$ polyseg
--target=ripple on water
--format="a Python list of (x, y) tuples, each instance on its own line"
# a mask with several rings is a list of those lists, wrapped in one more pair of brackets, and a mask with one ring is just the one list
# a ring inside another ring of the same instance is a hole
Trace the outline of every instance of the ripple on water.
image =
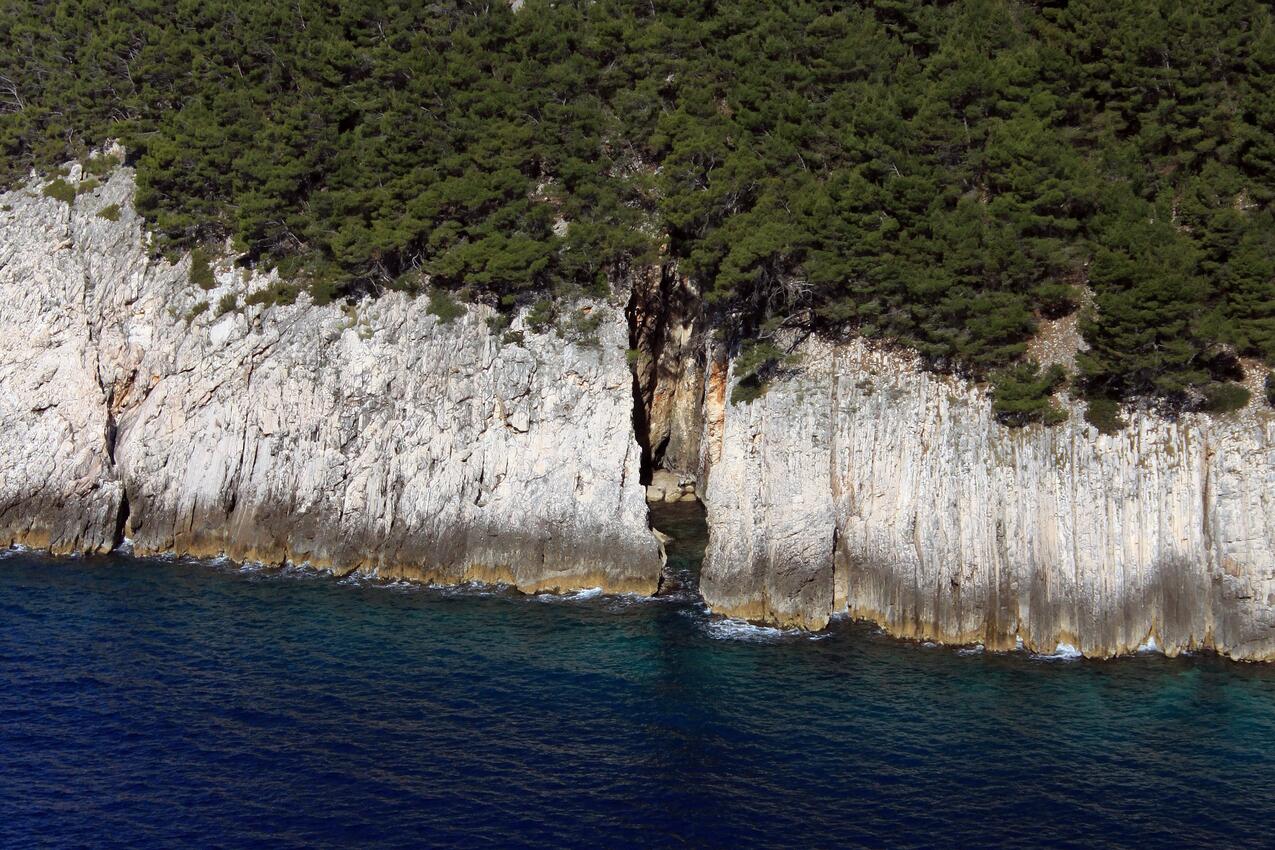
[(430, 587), (397, 580), (200, 564), (174, 559), (59, 559), (8, 552), (0, 576), (0, 846), (471, 846), (478, 844), (579, 847), (750, 846), (1262, 846), (1275, 813), (1275, 667), (1146, 654), (1102, 664), (1050, 663), (1055, 657), (898, 641), (843, 617), (818, 636), (714, 616), (693, 599), (633, 599), (580, 591), (550, 602), (497, 586)]

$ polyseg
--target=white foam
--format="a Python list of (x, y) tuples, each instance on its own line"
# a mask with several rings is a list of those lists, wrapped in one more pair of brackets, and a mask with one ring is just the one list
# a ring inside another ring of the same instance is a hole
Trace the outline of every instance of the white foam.
[(499, 583), (486, 583), (478, 581), (468, 581), (457, 584), (429, 582), (425, 586), (432, 592), (449, 597), (483, 597), (503, 594), (509, 589), (510, 585)]
[(1060, 642), (1052, 653), (1044, 654), (1037, 654), (1032, 657), (1040, 660), (1059, 661), (1073, 661), (1083, 658), (1083, 654), (1074, 646), (1068, 643)]
[(538, 602), (551, 603), (586, 601), (596, 599), (603, 596), (605, 591), (600, 587), (591, 587), (562, 592), (543, 591), (533, 594), (531, 598)]
[(984, 652), (985, 648), (983, 644), (975, 644), (975, 645), (958, 648), (956, 654), (959, 656), (970, 656), (982, 654)]
[(744, 620), (733, 618), (719, 618), (714, 617), (704, 620), (703, 626), (706, 632), (711, 638), (723, 640), (739, 640), (757, 642), (767, 642), (779, 639), (785, 636), (785, 631), (776, 627), (755, 625)]
[(1154, 635), (1148, 635), (1145, 642), (1138, 646), (1136, 652), (1139, 654), (1160, 654), (1162, 651), (1158, 644)]
[(707, 617), (701, 612), (688, 612), (687, 615), (701, 619), (702, 628), (710, 638), (722, 640), (738, 640), (752, 642), (772, 642), (783, 639), (802, 638), (809, 640), (822, 640), (832, 635), (829, 631), (811, 632), (796, 628), (780, 628), (772, 626), (757, 625), (738, 618), (714, 616), (710, 613)]
[(1055, 650), (1055, 655), (1059, 657), (1071, 659), (1082, 658), (1084, 654), (1074, 646), (1068, 643), (1059, 643)]
[[(418, 592), (424, 590), (442, 589), (435, 585), (402, 578), (381, 578), (374, 567), (370, 569), (356, 569), (337, 578), (337, 585), (347, 587), (380, 589), (395, 592)], [(336, 573), (328, 569), (319, 570), (308, 566), (306, 575), (336, 577)]]
[(668, 597), (657, 597), (635, 593), (627, 592), (618, 594), (608, 594), (604, 602), (607, 611), (615, 613), (622, 611), (631, 607), (667, 601)]
[(297, 563), (288, 561), (277, 571), (277, 575), (281, 577), (313, 579), (322, 576), (334, 576), (335, 574), (331, 569), (315, 567), (308, 561)]

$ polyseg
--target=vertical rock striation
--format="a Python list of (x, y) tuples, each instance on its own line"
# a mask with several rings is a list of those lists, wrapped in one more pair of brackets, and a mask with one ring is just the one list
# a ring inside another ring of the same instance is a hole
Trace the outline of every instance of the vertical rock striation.
[[(208, 292), (190, 283), (188, 266), (151, 259), (131, 202), (132, 173), (124, 169), (69, 205), (29, 189), (0, 195), (0, 540), (66, 552), (104, 552), (128, 535), (138, 553), (173, 552), (322, 566), (439, 581), (500, 580), (527, 590), (595, 586), (649, 594), (657, 585), (662, 555), (648, 523), (634, 413), (652, 465), (698, 479), (711, 532), (700, 586), (715, 610), (758, 620), (818, 629), (839, 611), (875, 620), (897, 635), (1049, 651), (1065, 643), (1095, 657), (1127, 652), (1152, 639), (1169, 653), (1206, 646), (1248, 660), (1275, 657), (1275, 416), (1256, 403), (1234, 417), (1135, 415), (1119, 434), (1104, 437), (1085, 424), (1077, 408), (1061, 427), (1009, 430), (995, 423), (984, 390), (924, 371), (915, 357), (857, 342), (834, 346), (810, 338), (800, 346), (801, 365), (752, 404), (729, 405), (730, 359), (702, 349), (694, 293), (670, 267), (651, 272), (628, 305), (592, 304), (604, 317), (596, 344), (578, 344), (515, 324), (525, 341), (516, 345), (489, 327), (482, 307), (447, 325), (401, 294), (341, 306), (246, 307), (247, 296), (272, 281), (224, 267)], [(625, 346), (642, 350), (631, 374)], [(97, 213), (118, 204), (118, 221)]]
[(822, 629), (833, 610), (833, 550), (835, 539), (834, 505), (830, 489), (833, 433), (830, 401), (816, 371), (801, 373), (775, 384), (763, 398), (751, 404), (729, 404), (726, 399), (731, 379), (721, 358), (710, 359), (703, 467), (708, 471), (704, 497), (710, 539), (700, 577), (702, 594), (715, 610), (754, 620)]
[(1152, 639), (1168, 653), (1209, 646), (1239, 659), (1275, 657), (1275, 416), (1255, 405), (1236, 417), (1184, 416), (1174, 421), (1139, 413), (1121, 433), (1105, 437), (1084, 423), (1078, 407), (1061, 427), (1009, 430), (993, 421), (989, 399), (981, 389), (924, 371), (915, 358), (857, 342), (836, 346), (809, 340), (801, 346), (802, 368), (750, 405), (723, 405), (717, 432), (708, 431), (706, 504), (711, 536), (701, 584), (708, 604), (725, 613), (817, 628), (839, 611), (876, 621), (896, 635), (1009, 648), (1020, 638), (1028, 648), (1048, 652), (1066, 643), (1093, 657), (1128, 652)]
[[(660, 546), (650, 532), (631, 421), (632, 381), (624, 356), (627, 325), (615, 304), (593, 304), (605, 316), (596, 344), (575, 344), (524, 329), (524, 345), (505, 343), (480, 307), (448, 325), (403, 295), (392, 294), (354, 306), (244, 307), (247, 294), (271, 282), (225, 268), (207, 293), (189, 283), (186, 262), (175, 266), (150, 259), (131, 201), (132, 175), (122, 168), (103, 187), (69, 205), (26, 190), (0, 195), (0, 451), (0, 539), (68, 552), (102, 552), (127, 534), (138, 553), (172, 552), (313, 565), (440, 581), (500, 580), (527, 590), (597, 586), (646, 594), (655, 589), (661, 564)], [(117, 222), (95, 214), (112, 203), (123, 209)]]
[(74, 245), (71, 207), (53, 200), (17, 191), (0, 196), (0, 508), (0, 541), (11, 540), (60, 552), (102, 552), (112, 547), (124, 491), (113, 471), (109, 364), (100, 362), (98, 345), (101, 326), (93, 317), (98, 296), (96, 282)]

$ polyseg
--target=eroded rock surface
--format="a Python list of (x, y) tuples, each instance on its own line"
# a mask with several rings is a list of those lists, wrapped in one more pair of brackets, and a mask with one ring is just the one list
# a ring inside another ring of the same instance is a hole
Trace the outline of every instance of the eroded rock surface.
[(856, 342), (835, 347), (808, 339), (800, 349), (802, 368), (750, 404), (718, 405), (706, 418), (706, 505), (711, 537), (701, 583), (707, 603), (723, 613), (817, 628), (839, 611), (874, 620), (896, 635), (1009, 648), (1019, 639), (1030, 649), (1047, 652), (1067, 643), (1094, 657), (1132, 651), (1152, 639), (1168, 653), (1207, 646), (1246, 660), (1275, 658), (1275, 417), (1256, 402), (1236, 417), (1185, 416), (1175, 421), (1136, 413), (1125, 431), (1105, 437), (1084, 422), (1078, 405), (1061, 427), (1008, 430), (993, 421), (989, 399), (979, 388), (923, 371), (915, 358)]
[(702, 430), (703, 362), (702, 325), (698, 291), (670, 260), (634, 276), (628, 314), (630, 326), (630, 346), (636, 358), (633, 362), (636, 424), (641, 442), (647, 447), (648, 475), (661, 468), (684, 478), (694, 478), (699, 455)]
[[(447, 325), (398, 293), (350, 306), (244, 307), (249, 293), (270, 283), (227, 266), (218, 270), (216, 287), (206, 293), (189, 282), (186, 261), (175, 266), (151, 259), (131, 206), (132, 173), (121, 168), (102, 187), (68, 204), (41, 196), (35, 186), (0, 198), (0, 540), (69, 552), (102, 552), (126, 534), (138, 553), (175, 552), (277, 563), (287, 561), (440, 581), (501, 580), (526, 590), (602, 586), (613, 591), (654, 592), (661, 564), (660, 546), (650, 531), (632, 425), (632, 379), (626, 363), (627, 327), (619, 304), (593, 304), (605, 316), (596, 343), (576, 344), (524, 329), (524, 344), (505, 343), (482, 307)], [(111, 203), (121, 205), (118, 222), (96, 215)], [(238, 306), (220, 313), (232, 295)]]
[[(127, 535), (139, 553), (173, 552), (314, 565), (441, 581), (501, 580), (528, 590), (593, 586), (650, 594), (659, 580), (660, 545), (648, 527), (634, 409), (654, 436), (652, 498), (689, 498), (692, 478), (705, 500), (710, 536), (701, 582), (706, 601), (718, 612), (817, 629), (840, 611), (875, 620), (897, 635), (1049, 651), (1064, 643), (1096, 657), (1130, 651), (1152, 639), (1168, 653), (1206, 646), (1248, 660), (1275, 658), (1275, 417), (1258, 403), (1233, 417), (1133, 415), (1123, 432), (1105, 437), (1086, 425), (1077, 406), (1062, 427), (1009, 430), (995, 423), (984, 390), (924, 371), (915, 358), (859, 342), (836, 346), (808, 339), (799, 350), (801, 366), (751, 404), (729, 404), (730, 363), (695, 338), (693, 315), (655, 315), (649, 299), (620, 304), (593, 304), (604, 316), (597, 344), (577, 344), (524, 327), (522, 346), (489, 329), (482, 307), (447, 325), (404, 296), (392, 294), (354, 306), (245, 307), (247, 295), (271, 282), (224, 266), (206, 293), (189, 282), (187, 265), (152, 260), (131, 207), (131, 174), (124, 168), (70, 206), (32, 188), (0, 196), (0, 540), (68, 552), (103, 552)], [(650, 282), (660, 294), (684, 284), (664, 268)], [(623, 350), (646, 345), (634, 379)], [(121, 206), (118, 222), (97, 215), (112, 203)]]

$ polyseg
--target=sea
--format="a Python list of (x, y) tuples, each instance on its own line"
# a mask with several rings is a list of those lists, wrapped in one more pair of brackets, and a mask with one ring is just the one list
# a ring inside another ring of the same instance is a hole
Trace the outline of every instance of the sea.
[(0, 552), (0, 847), (238, 848), (393, 847), (1269, 847), (1275, 845), (1275, 665), (1237, 663), (1207, 654), (1169, 659), (1153, 651), (1108, 661), (897, 641), (867, 623), (840, 620), (818, 635), (759, 627), (712, 615), (694, 590), (704, 533), (696, 505), (665, 507), (655, 523), (674, 534), (666, 595), (651, 599), (592, 592), (530, 596), (493, 586), (437, 587), (232, 563), (131, 557), (55, 558), (18, 550)]

